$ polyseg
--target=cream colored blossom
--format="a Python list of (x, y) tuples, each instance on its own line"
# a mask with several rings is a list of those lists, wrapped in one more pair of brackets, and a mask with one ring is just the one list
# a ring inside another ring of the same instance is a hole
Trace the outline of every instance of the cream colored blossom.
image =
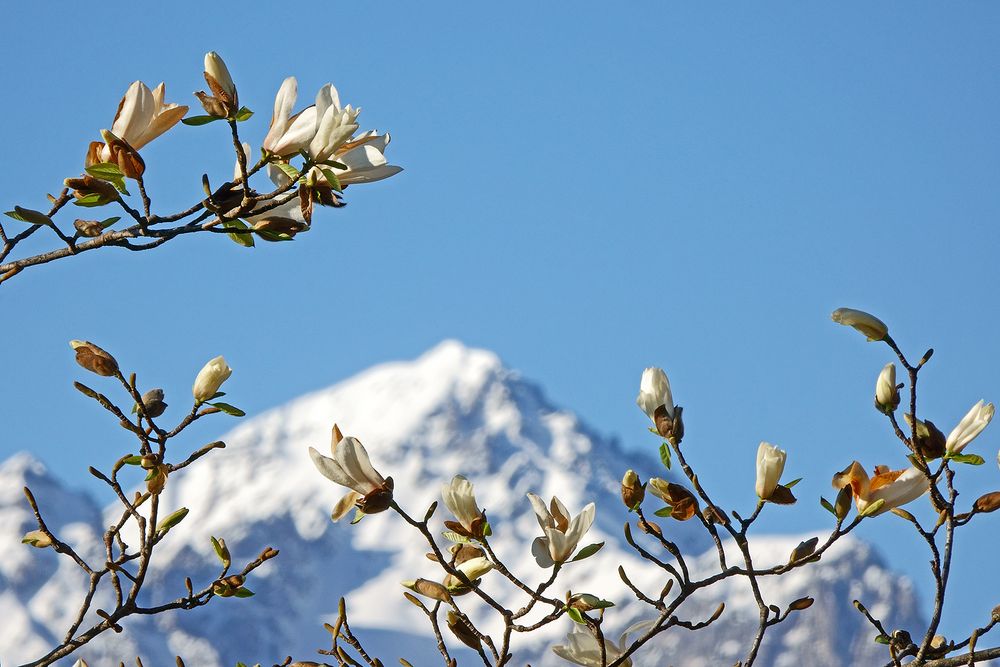
[(947, 438), (945, 449), (949, 454), (958, 454), (985, 429), (994, 416), (995, 408), (992, 403), (987, 404), (983, 399), (975, 404), (952, 431)]
[(219, 390), (221, 386), (232, 374), (232, 370), (225, 361), (224, 357), (220, 355), (207, 362), (197, 375), (192, 388), (193, 395), (197, 403), (202, 403), (211, 399)]
[(786, 457), (786, 452), (767, 442), (761, 442), (758, 449), (756, 460), (756, 492), (759, 498), (766, 500), (770, 498), (777, 486), (784, 468)]
[(338, 503), (333, 514), (334, 520), (338, 520), (344, 516), (350, 508), (356, 506), (364, 513), (371, 514), (383, 511), (391, 505), (393, 485), (391, 478), (385, 478), (375, 470), (371, 463), (369, 455), (359, 440), (353, 437), (343, 437), (335, 424), (331, 444), (332, 458), (322, 455), (315, 448), (309, 447), (309, 455), (319, 472), (332, 481), (351, 490)]
[(881, 341), (888, 335), (887, 325), (875, 316), (863, 311), (846, 308), (839, 308), (832, 313), (831, 317), (834, 322), (854, 328), (865, 335), (869, 341)]
[(833, 487), (839, 489), (850, 486), (859, 513), (863, 513), (869, 507), (880, 500), (885, 502), (873, 514), (881, 514), (913, 501), (928, 491), (930, 482), (921, 471), (913, 467), (895, 471), (889, 470), (888, 466), (876, 466), (874, 477), (869, 478), (859, 462), (855, 461), (843, 471), (833, 477)]
[(531, 503), (544, 536), (536, 538), (532, 545), (532, 553), (541, 567), (551, 567), (556, 563), (562, 563), (568, 560), (576, 550), (578, 543), (591, 527), (595, 514), (595, 506), (592, 502), (585, 506), (579, 514), (571, 519), (569, 511), (559, 499), (553, 496), (548, 508), (540, 497), (533, 493), (528, 493), (527, 497)]

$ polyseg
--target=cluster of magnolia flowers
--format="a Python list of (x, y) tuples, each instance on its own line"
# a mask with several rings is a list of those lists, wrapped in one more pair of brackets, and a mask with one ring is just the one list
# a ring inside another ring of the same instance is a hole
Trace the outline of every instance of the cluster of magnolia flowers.
[[(276, 206), (263, 202), (241, 216), (259, 231), (280, 233), (289, 237), (308, 227), (313, 202), (331, 206), (342, 205), (338, 195), (347, 185), (379, 181), (400, 172), (402, 168), (388, 163), (384, 154), (390, 140), (389, 134), (371, 130), (358, 133), (360, 108), (341, 104), (337, 90), (330, 83), (321, 87), (314, 104), (294, 113), (298, 85), (294, 76), (286, 78), (276, 94), (271, 124), (261, 148), (269, 177), (278, 188), (288, 188), (294, 179), (300, 187), (299, 200), (289, 199)], [(139, 150), (177, 124), (200, 125), (221, 119), (233, 123), (248, 120), (254, 112), (240, 105), (238, 89), (223, 59), (213, 51), (204, 58), (204, 77), (212, 94), (201, 91), (195, 93), (207, 115), (184, 117), (190, 107), (165, 101), (165, 85), (161, 83), (152, 90), (140, 80), (131, 84), (121, 100), (110, 129), (101, 130), (102, 141), (90, 142), (85, 161), (86, 175), (65, 180), (80, 206), (100, 206), (116, 200), (119, 192), (126, 193), (123, 178), (142, 180), (146, 167)], [(244, 156), (239, 156), (231, 191), (242, 198), (249, 144), (243, 144)], [(98, 236), (104, 228), (93, 221), (82, 221), (77, 227), (84, 236)], [(291, 164), (292, 158), (303, 156), (305, 174)]]

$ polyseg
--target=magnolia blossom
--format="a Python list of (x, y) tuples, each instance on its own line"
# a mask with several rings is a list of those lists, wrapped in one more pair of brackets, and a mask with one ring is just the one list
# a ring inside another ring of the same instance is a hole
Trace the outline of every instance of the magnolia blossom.
[(886, 324), (876, 317), (866, 312), (847, 308), (839, 308), (832, 313), (831, 317), (833, 321), (843, 325), (851, 326), (866, 336), (869, 341), (879, 341), (884, 340), (888, 333), (888, 329)]
[(662, 368), (650, 367), (644, 370), (642, 376), (640, 384), (640, 390), (636, 400), (637, 404), (654, 422), (657, 409), (661, 406), (665, 408), (667, 416), (672, 419), (675, 413), (669, 380)]
[[(175, 125), (189, 111), (187, 106), (164, 102), (165, 86), (161, 82), (152, 92), (142, 81), (135, 81), (131, 85), (120, 102), (110, 133), (137, 151)], [(92, 142), (87, 164), (112, 161), (112, 149), (108, 142)]]
[(575, 551), (580, 540), (591, 527), (595, 514), (595, 504), (589, 502), (577, 516), (570, 519), (570, 514), (565, 506), (558, 498), (553, 496), (548, 508), (540, 497), (528, 492), (527, 497), (531, 503), (544, 536), (536, 538), (532, 544), (532, 553), (540, 567), (551, 567), (556, 563), (562, 563), (568, 560)]
[(948, 453), (958, 454), (987, 426), (993, 417), (995, 410), (993, 403), (986, 404), (983, 399), (975, 404), (952, 431), (947, 438), (945, 449)]
[(333, 520), (340, 520), (355, 504), (363, 513), (370, 514), (383, 511), (389, 507), (392, 499), (393, 480), (384, 478), (372, 466), (368, 453), (360, 442), (354, 437), (343, 437), (335, 424), (331, 444), (331, 451), (333, 458), (326, 457), (310, 446), (309, 454), (318, 471), (332, 481), (351, 490), (338, 503), (333, 514)]
[(767, 442), (761, 442), (758, 449), (756, 461), (756, 494), (763, 500), (770, 498), (778, 485), (786, 460), (786, 452)]
[[(602, 667), (600, 644), (595, 636), (583, 626), (574, 623), (573, 628), (566, 638), (566, 644), (553, 646), (552, 650), (557, 656), (575, 664), (585, 667)], [(640, 621), (627, 628), (620, 637), (617, 644), (605, 638), (604, 642), (605, 648), (606, 665), (618, 659), (626, 652), (629, 636), (634, 633), (645, 632), (656, 625), (656, 621)], [(621, 663), (622, 667), (629, 667), (633, 664), (631, 658), (627, 658)]]
[(889, 363), (884, 366), (877, 379), (875, 396), (876, 404), (883, 412), (890, 413), (895, 410), (900, 401), (899, 395), (896, 382), (896, 369), (894, 363)]
[(879, 465), (875, 469), (875, 476), (870, 479), (859, 462), (855, 461), (847, 468), (833, 477), (833, 487), (839, 489), (849, 485), (859, 513), (863, 512), (874, 503), (884, 499), (884, 504), (873, 514), (878, 515), (917, 499), (929, 490), (929, 481), (923, 473), (915, 468), (892, 471), (886, 466)]
[(218, 392), (220, 387), (232, 375), (232, 370), (226, 362), (223, 356), (218, 356), (207, 362), (197, 375), (192, 388), (193, 395), (197, 403), (203, 403), (209, 400)]
[[(494, 564), (485, 557), (476, 557), (464, 561), (456, 565), (455, 569), (462, 573), (470, 582), (474, 582), (494, 568)], [(444, 585), (450, 593), (460, 595), (469, 592), (471, 589), (467, 583), (454, 576), (449, 574), (444, 581)]]
[[(227, 117), (235, 112), (239, 107), (237, 88), (225, 63), (221, 57), (215, 51), (206, 53), (204, 60), (204, 73), (206, 81), (215, 96), (215, 100), (221, 105), (221, 110), (225, 112), (221, 117)], [(196, 93), (198, 97), (204, 101), (205, 95)], [(207, 110), (212, 105), (205, 105)]]
[[(388, 178), (402, 171), (402, 167), (389, 164), (384, 154), (391, 139), (389, 133), (379, 135), (376, 131), (371, 130), (343, 145), (333, 156), (333, 160), (342, 164), (347, 168), (331, 166), (330, 170), (335, 174), (340, 185), (344, 187), (353, 184), (374, 182)], [(326, 181), (326, 175), (320, 170), (319, 177)]]
[[(552, 647), (553, 652), (559, 657), (572, 663), (586, 667), (602, 667), (600, 644), (595, 636), (581, 625), (574, 624), (573, 630), (566, 636), (565, 645), (556, 645)], [(604, 664), (608, 664), (621, 657), (625, 649), (624, 642), (617, 644), (609, 640), (604, 639), (606, 660)], [(622, 662), (622, 666), (631, 666), (632, 662), (630, 658)]]
[(449, 483), (443, 484), (441, 490), (443, 499), (446, 506), (458, 520), (457, 522), (448, 521), (444, 523), (452, 530), (469, 537), (480, 538), (484, 537), (485, 519), (476, 501), (472, 483), (462, 475), (456, 475)]
[[(248, 214), (241, 216), (243, 220), (247, 221), (251, 226), (256, 228), (269, 222), (278, 221), (286, 221), (286, 225), (298, 231), (302, 231), (309, 228), (302, 213), (299, 197), (292, 197), (287, 201), (275, 207), (256, 213), (252, 211)], [(242, 177), (242, 172), (238, 160), (234, 163), (233, 182), (239, 181)], [(251, 147), (245, 141), (242, 145), (243, 154), (248, 161), (251, 154)], [(262, 209), (270, 204), (270, 200), (258, 203), (255, 209)], [(235, 192), (242, 192), (242, 185), (235, 188)]]
[(316, 96), (316, 104), (295, 115), (290, 114), (297, 98), (297, 80), (293, 77), (287, 77), (276, 95), (271, 125), (262, 145), (269, 152), (283, 157), (290, 156), (302, 150), (308, 150), (309, 155), (317, 162), (328, 160), (336, 150), (348, 142), (359, 127), (356, 121), (361, 109), (353, 109), (349, 104), (342, 108), (336, 89), (329, 83), (322, 87)]

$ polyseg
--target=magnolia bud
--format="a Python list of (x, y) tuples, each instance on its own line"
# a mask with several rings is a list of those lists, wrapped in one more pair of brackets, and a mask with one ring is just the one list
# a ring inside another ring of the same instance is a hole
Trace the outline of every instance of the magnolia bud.
[(627, 509), (633, 509), (639, 506), (644, 499), (645, 493), (645, 486), (640, 481), (638, 476), (635, 471), (630, 469), (624, 475), (621, 486), (621, 495), (623, 502)]
[(102, 135), (111, 154), (111, 162), (116, 164), (125, 177), (137, 180), (142, 177), (145, 169), (144, 161), (137, 151), (124, 140), (118, 137), (108, 130), (101, 130)]
[(875, 400), (876, 407), (885, 414), (891, 414), (899, 406), (900, 398), (896, 384), (896, 369), (894, 363), (888, 363), (883, 368), (878, 377), (876, 385)]
[(447, 615), (447, 625), (449, 629), (462, 643), (474, 650), (481, 650), (481, 640), (461, 618), (453, 611), (449, 611)]
[(983, 495), (976, 500), (974, 504), (974, 509), (978, 512), (985, 513), (992, 512), (1000, 508), (1000, 491), (995, 491)]
[(269, 240), (268, 236), (271, 235), (294, 237), (297, 233), (308, 230), (309, 226), (304, 222), (285, 217), (275, 217), (259, 220), (253, 224), (253, 229), (262, 233), (262, 238)]
[(224, 61), (215, 51), (206, 54), (204, 60), (204, 72), (205, 78), (214, 95), (227, 105), (234, 111), (238, 108), (238, 97), (237, 90), (229, 71)]
[(866, 312), (847, 308), (839, 308), (832, 313), (831, 318), (834, 322), (854, 328), (865, 335), (869, 341), (883, 341), (888, 334), (887, 325), (876, 317)]
[(52, 539), (41, 530), (34, 530), (25, 534), (22, 539), (22, 543), (38, 548), (45, 548), (52, 545)]
[(147, 417), (154, 418), (161, 416), (168, 405), (164, 401), (164, 394), (163, 390), (159, 388), (155, 388), (148, 391), (142, 395), (143, 411)]
[(83, 236), (91, 238), (99, 236), (103, 233), (104, 228), (101, 223), (97, 221), (78, 219), (74, 221), (74, 228)]
[[(78, 200), (93, 194), (99, 195), (100, 199), (100, 203), (108, 203), (114, 201), (118, 198), (118, 192), (110, 182), (101, 180), (89, 175), (78, 177), (65, 179), (64, 183), (67, 187), (72, 189), (74, 195)], [(100, 142), (94, 142), (99, 149), (104, 145)]]
[(756, 459), (756, 493), (761, 500), (766, 500), (771, 497), (778, 485), (786, 461), (786, 452), (767, 442), (761, 442), (758, 449)]
[(99, 347), (87, 341), (71, 340), (70, 345), (76, 352), (76, 360), (79, 365), (88, 370), (102, 376), (115, 376), (119, 370), (118, 364), (114, 357)]
[(221, 386), (232, 374), (232, 370), (226, 362), (223, 356), (219, 356), (206, 363), (197, 376), (192, 389), (194, 398), (198, 405), (211, 399), (218, 391)]
[(927, 459), (933, 459), (941, 457), (946, 452), (946, 436), (929, 420), (914, 420), (910, 414), (904, 414), (904, 419), (914, 430), (917, 449), (922, 456)]

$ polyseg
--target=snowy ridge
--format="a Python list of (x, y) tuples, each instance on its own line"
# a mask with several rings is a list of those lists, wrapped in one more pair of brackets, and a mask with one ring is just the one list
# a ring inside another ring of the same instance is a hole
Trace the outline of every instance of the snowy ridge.
[[(377, 469), (394, 478), (397, 502), (418, 518), (439, 495), (440, 485), (459, 472), (469, 477), (494, 529), (493, 544), (500, 557), (530, 585), (546, 577), (526, 549), (539, 530), (524, 494), (558, 495), (573, 512), (596, 500), (599, 518), (584, 543), (607, 541), (605, 548), (588, 560), (567, 567), (558, 590), (591, 591), (618, 602), (613, 628), (648, 616), (648, 608), (632, 602), (616, 571), (622, 563), (635, 583), (657, 592), (664, 578), (625, 545), (620, 529), (627, 516), (619, 498), (620, 474), (631, 466), (645, 479), (662, 467), (643, 454), (622, 451), (615, 442), (592, 432), (570, 412), (552, 407), (539, 389), (502, 365), (497, 355), (448, 340), (413, 361), (384, 364), (248, 420), (223, 437), (228, 447), (169, 481), (160, 503), (165, 512), (186, 505), (192, 512), (158, 549), (157, 573), (144, 590), (153, 603), (178, 597), (186, 575), (199, 587), (218, 573), (208, 536), (225, 536), (236, 562), (253, 559), (265, 545), (279, 548), (281, 555), (257, 571), (247, 583), (257, 594), (252, 600), (219, 599), (203, 609), (128, 622), (126, 634), (78, 651), (94, 665), (140, 653), (146, 665), (172, 665), (174, 653), (201, 667), (279, 662), (289, 653), (306, 660), (328, 641), (321, 624), (333, 618), (340, 595), (347, 596), (353, 627), (388, 665), (401, 655), (419, 666), (439, 662), (423, 615), (402, 599), (400, 580), (437, 576), (415, 534), (389, 513), (371, 516), (355, 526), (330, 523), (329, 511), (344, 491), (316, 473), (305, 451), (309, 445), (325, 451), (334, 421), (364, 442)], [(20, 536), (34, 524), (20, 491), (26, 480), (63, 539), (94, 544), (115, 507), (104, 518), (92, 501), (63, 490), (30, 456), (18, 455), (0, 467), (0, 607), (16, 628), (0, 628), (0, 659), (5, 664), (36, 658), (68, 624), (53, 597), (72, 602), (83, 584), (76, 567), (19, 544)], [(849, 604), (858, 596), (874, 602), (896, 626), (914, 625), (918, 608), (908, 583), (890, 572), (866, 544), (845, 539), (816, 566), (766, 583), (779, 605), (809, 594), (818, 600), (813, 608), (768, 633), (760, 665), (836, 665), (870, 664), (881, 653)], [(745, 585), (735, 581), (683, 606), (692, 619), (708, 616), (723, 598), (728, 609), (713, 630), (698, 633), (672, 632), (637, 661), (637, 665), (733, 664), (741, 652), (757, 613)], [(513, 646), (517, 664), (564, 665), (546, 649), (570, 628), (566, 620)], [(671, 537), (687, 553), (706, 552), (696, 562), (706, 570), (718, 567), (715, 551), (697, 526), (670, 522)], [(783, 563), (802, 536), (754, 539), (758, 565)], [(502, 602), (521, 600), (489, 574), (483, 585)], [(463, 608), (478, 619), (483, 611), (472, 597), (463, 598)], [(434, 520), (447, 518), (443, 505)], [(818, 663), (815, 646), (825, 647)]]

